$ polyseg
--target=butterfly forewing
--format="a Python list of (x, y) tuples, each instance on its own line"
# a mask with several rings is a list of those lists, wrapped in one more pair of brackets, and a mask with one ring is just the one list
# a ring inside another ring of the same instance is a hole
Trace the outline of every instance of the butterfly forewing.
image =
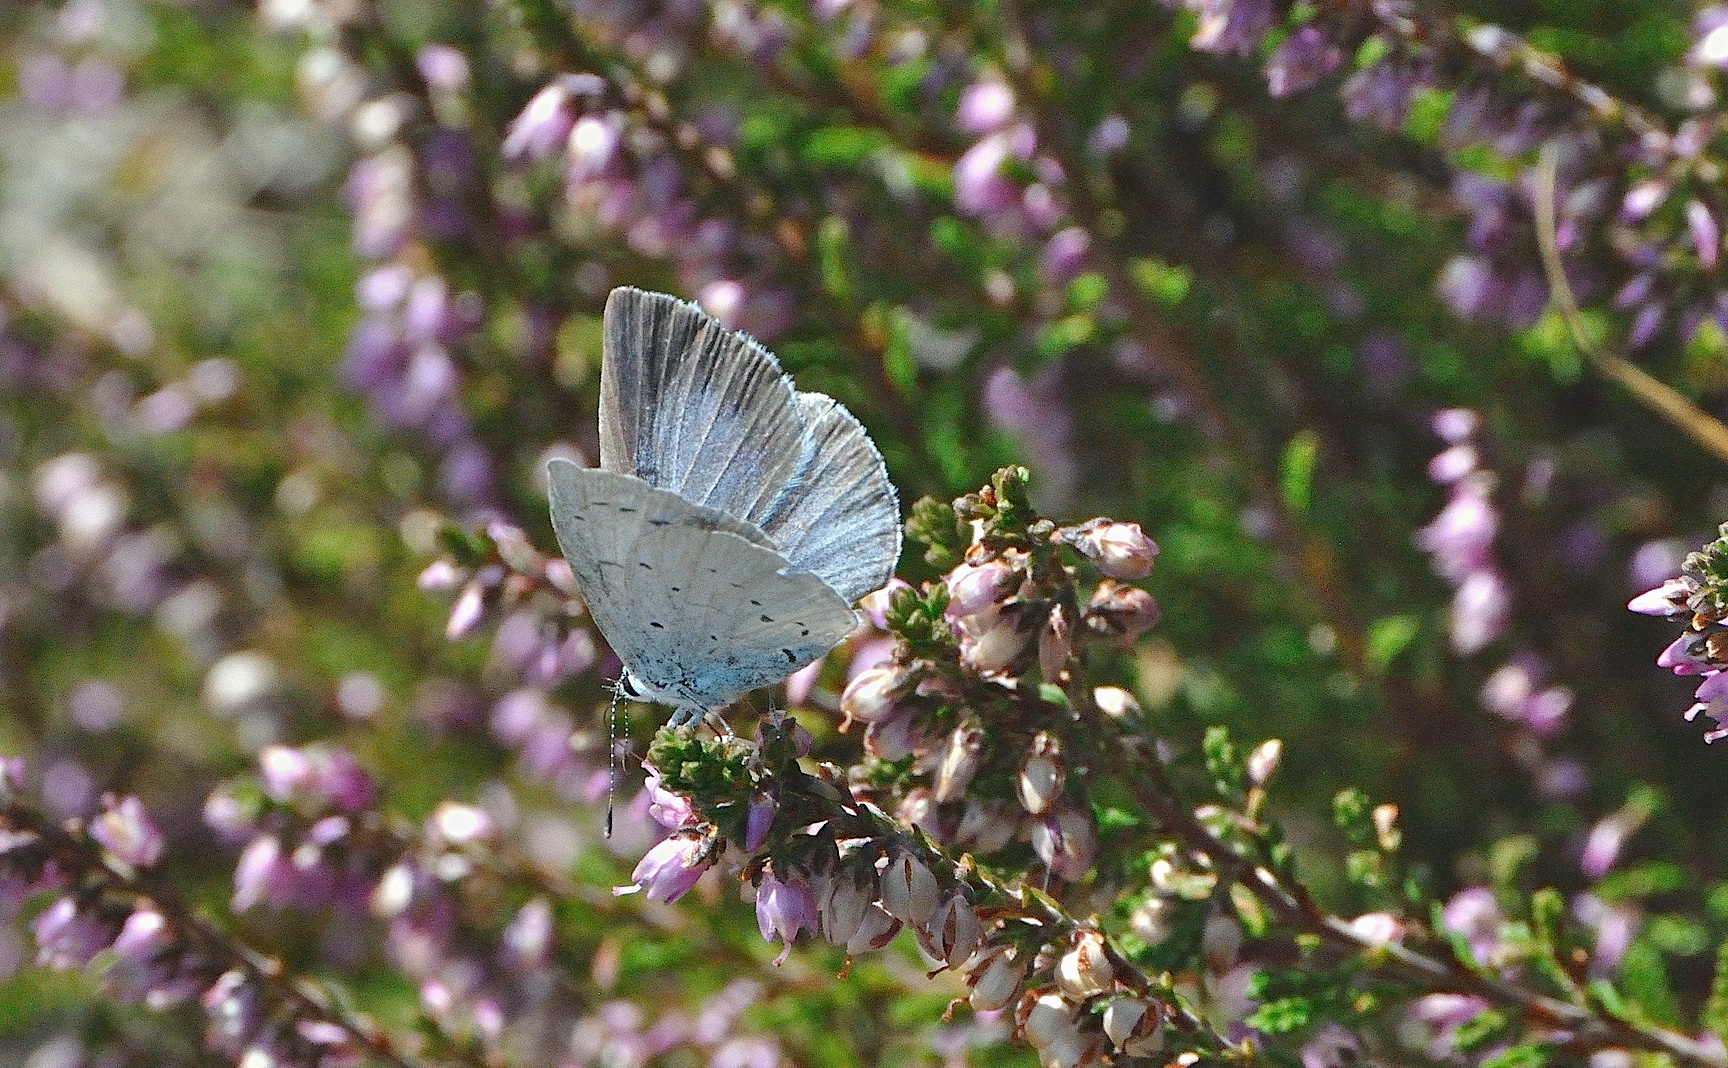
[(814, 447), (804, 469), (764, 525), (764, 532), (793, 565), (813, 571), (824, 579), (848, 604), (886, 584), (894, 571), (902, 544), (898, 502), (881, 457), (857, 420), (841, 404), (820, 393), (799, 393), (797, 398)]
[(663, 295), (623, 287), (611, 293), (604, 312), (604, 348), (600, 409), (601, 469), (636, 477), (696, 504), (716, 509), (758, 526), (804, 465), (812, 444), (804, 427), (794, 389), (771, 354), (744, 335), (732, 333), (694, 305)]
[(830, 650), (854, 629), (858, 618), (834, 590), (813, 573), (792, 567), (780, 554), (735, 532), (736, 523), (635, 478), (554, 460), (549, 466), (553, 524), (598, 628), (634, 678), (648, 685), (658, 700), (717, 708), (756, 688), (776, 682)]

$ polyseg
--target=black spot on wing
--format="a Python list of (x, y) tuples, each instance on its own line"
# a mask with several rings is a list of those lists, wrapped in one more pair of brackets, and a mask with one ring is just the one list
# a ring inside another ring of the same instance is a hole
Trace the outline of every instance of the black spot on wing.
[(789, 663), (796, 663), (797, 658), (793, 651), (790, 649), (782, 648), (781, 651)]
[(650, 626), (656, 629), (665, 629), (663, 625), (659, 622), (655, 621), (651, 621)]

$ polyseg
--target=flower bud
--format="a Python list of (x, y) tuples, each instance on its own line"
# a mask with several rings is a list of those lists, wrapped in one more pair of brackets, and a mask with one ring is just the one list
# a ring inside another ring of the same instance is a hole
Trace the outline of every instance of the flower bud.
[(1012, 946), (996, 946), (985, 950), (966, 979), (970, 988), (969, 1003), (975, 1011), (991, 1011), (1003, 1008), (1013, 1000), (1025, 975), (1025, 963), (1017, 959), (1017, 950)]
[(975, 911), (969, 902), (959, 893), (947, 898), (938, 909), (929, 926), (918, 930), (920, 943), (931, 957), (956, 967), (967, 961), (977, 949), (982, 937), (982, 927)]
[(1250, 782), (1256, 786), (1264, 787), (1275, 775), (1281, 762), (1282, 742), (1278, 739), (1269, 739), (1254, 750), (1247, 762), (1247, 769)]
[(1078, 1008), (1055, 991), (1047, 990), (1042, 992), (1028, 991), (1017, 1011), (1017, 1022), (1028, 1043), (1039, 1050), (1079, 1036), (1076, 1023)]
[(746, 852), (755, 853), (766, 840), (777, 812), (777, 804), (773, 795), (766, 793), (754, 794), (747, 810), (745, 833), (743, 845)]
[(1077, 528), (1066, 528), (1058, 533), (1058, 539), (1074, 547), (1094, 563), (1106, 577), (1121, 580), (1137, 580), (1149, 574), (1159, 550), (1157, 544), (1135, 523), (1097, 519)]
[(446, 626), (446, 640), (455, 641), (470, 635), (478, 628), (484, 613), (485, 588), (476, 580), (467, 584), (453, 605)]
[(1401, 843), (1401, 833), (1397, 826), (1399, 810), (1397, 805), (1388, 803), (1377, 806), (1372, 813), (1372, 819), (1376, 832), (1377, 843), (1381, 849), (1390, 852), (1397, 850)]
[(933, 798), (938, 805), (959, 799), (975, 775), (981, 762), (983, 747), (983, 730), (975, 723), (963, 722), (952, 732), (936, 772)]
[(1096, 853), (1096, 838), (1089, 816), (1074, 808), (1064, 806), (1048, 813), (1032, 827), (1031, 842), (1034, 852), (1057, 877), (1072, 882), (1082, 879), (1090, 868)]
[(847, 946), (858, 933), (868, 910), (874, 908), (873, 896), (868, 890), (861, 888), (850, 873), (838, 872), (827, 881), (826, 893), (818, 895), (818, 928), (825, 939), (836, 946)]
[(110, 795), (104, 799), (105, 811), (89, 824), (89, 834), (113, 857), (135, 868), (146, 868), (158, 863), (164, 850), (164, 839), (137, 797), (128, 796), (117, 800)]
[(1061, 794), (1065, 773), (1058, 744), (1047, 732), (1041, 732), (1034, 740), (1017, 782), (1017, 794), (1026, 811), (1033, 815), (1040, 815), (1047, 811)]
[(1206, 920), (1202, 940), (1202, 955), (1210, 971), (1215, 975), (1224, 973), (1235, 963), (1242, 944), (1242, 928), (1235, 918), (1223, 915), (1213, 915)]
[(968, 800), (953, 835), (953, 844), (967, 846), (975, 853), (988, 854), (1006, 847), (1016, 832), (1016, 821), (1010, 817), (1003, 803)]
[(616, 888), (614, 894), (632, 893), (641, 890), (649, 900), (672, 903), (692, 888), (711, 864), (709, 845), (702, 839), (684, 835), (675, 835), (665, 839), (648, 851), (632, 872), (632, 886)]
[(881, 878), (881, 906), (888, 914), (901, 921), (920, 927), (927, 923), (935, 913), (938, 902), (938, 888), (934, 877), (926, 866), (908, 851), (902, 850), (891, 858)]
[(900, 672), (890, 665), (879, 665), (861, 673), (850, 681), (842, 695), (841, 709), (848, 722), (855, 721), (873, 725), (889, 718), (897, 712), (894, 697), (900, 683)]
[(979, 614), (1011, 596), (1020, 584), (1020, 576), (1005, 560), (995, 559), (976, 565), (962, 563), (951, 571), (945, 581), (949, 596), (949, 600), (945, 614), (951, 620), (958, 620)]
[(1046, 681), (1056, 681), (1062, 677), (1073, 651), (1072, 626), (1068, 610), (1064, 605), (1058, 603), (1051, 608), (1039, 637), (1038, 651), (1041, 676)]
[(970, 628), (961, 642), (961, 662), (978, 673), (987, 675), (1003, 671), (1015, 662), (1030, 640), (1032, 632), (1024, 626), (1024, 617), (1020, 611), (999, 608), (970, 618), (968, 622)]
[(1116, 719), (1140, 715), (1142, 711), (1135, 698), (1124, 688), (1112, 686), (1100, 686), (1093, 690), (1093, 699), (1100, 711)]
[(901, 922), (873, 903), (866, 908), (858, 928), (845, 944), (848, 955), (855, 955), (868, 950), (877, 950), (887, 945), (901, 929)]
[(1639, 595), (1628, 602), (1627, 607), (1630, 611), (1642, 614), (1676, 617), (1690, 612), (1688, 602), (1694, 592), (1694, 585), (1688, 578), (1670, 578), (1660, 586)]
[(476, 807), (445, 801), (433, 813), (429, 825), (434, 837), (450, 845), (459, 847), (488, 840), (496, 833), (496, 827), (490, 814)]
[(1103, 1030), (1118, 1052), (1131, 1057), (1149, 1057), (1158, 1053), (1163, 1045), (1163, 1013), (1157, 1005), (1142, 999), (1124, 996), (1111, 999), (1105, 1009), (1102, 1021)]
[(1131, 932), (1149, 945), (1158, 945), (1165, 941), (1172, 932), (1171, 921), (1174, 905), (1171, 899), (1163, 896), (1152, 896), (1130, 914), (1129, 922)]
[(1403, 921), (1391, 914), (1382, 912), (1364, 914), (1350, 921), (1350, 928), (1363, 940), (1375, 945), (1383, 945), (1401, 941), (1404, 933)]
[(1114, 970), (1109, 960), (1102, 934), (1095, 931), (1083, 931), (1078, 934), (1072, 948), (1059, 960), (1054, 973), (1059, 990), (1069, 999), (1080, 1001), (1105, 992), (1114, 983)]
[(926, 741), (925, 737), (916, 727), (910, 715), (900, 715), (870, 724), (865, 734), (864, 749), (870, 755), (884, 761), (899, 760), (916, 752)]
[(1141, 589), (1106, 579), (1097, 589), (1085, 611), (1085, 621), (1094, 632), (1117, 638), (1124, 644), (1130, 643), (1157, 623), (1161, 617), (1160, 610), (1150, 594)]

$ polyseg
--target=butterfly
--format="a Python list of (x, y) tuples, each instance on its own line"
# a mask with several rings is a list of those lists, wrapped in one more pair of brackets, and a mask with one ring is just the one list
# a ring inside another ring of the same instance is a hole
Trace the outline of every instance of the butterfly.
[(610, 293), (604, 311), (598, 469), (555, 458), (547, 466), (552, 524), (595, 624), (625, 666), (619, 689), (626, 696), (673, 706), (672, 727), (700, 719), (755, 689), (779, 682), (833, 649), (859, 625), (853, 602), (888, 583), (900, 555), (899, 502), (880, 454), (858, 421), (840, 403), (820, 393), (798, 391), (771, 353), (744, 333), (730, 331), (695, 305), (663, 294), (622, 287)]

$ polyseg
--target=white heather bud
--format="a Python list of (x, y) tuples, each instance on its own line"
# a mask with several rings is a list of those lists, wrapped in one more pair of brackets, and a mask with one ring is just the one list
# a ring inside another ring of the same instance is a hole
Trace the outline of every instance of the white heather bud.
[(934, 802), (941, 804), (959, 799), (976, 774), (981, 760), (983, 747), (983, 731), (976, 723), (962, 723), (953, 730), (936, 773), (934, 787)]
[(1002, 671), (1014, 663), (1031, 638), (1031, 632), (1023, 626), (1023, 618), (1020, 612), (996, 610), (973, 618), (980, 626), (971, 638), (962, 642), (961, 657), (963, 663), (980, 674), (990, 674)]
[(863, 671), (849, 683), (842, 696), (841, 709), (848, 720), (871, 724), (883, 721), (895, 713), (894, 692), (899, 682), (899, 672), (890, 666), (880, 665)]
[(931, 957), (953, 966), (959, 966), (969, 959), (977, 949), (982, 937), (982, 927), (972, 906), (963, 896), (957, 894), (951, 896), (942, 903), (928, 928), (919, 930), (920, 941)]
[(974, 1011), (992, 1011), (1006, 1007), (1015, 997), (1025, 973), (1025, 964), (1017, 959), (1017, 950), (1011, 946), (996, 946), (986, 950), (981, 954), (967, 979), (970, 989), (969, 1002)]
[(1049, 809), (1061, 792), (1065, 775), (1058, 744), (1049, 734), (1041, 732), (1033, 741), (1017, 782), (1018, 797), (1027, 812), (1033, 815), (1041, 815)]
[(869, 725), (865, 735), (864, 748), (872, 756), (884, 761), (895, 761), (913, 754), (926, 742), (925, 736), (920, 733), (912, 721), (912, 716), (892, 716), (892, 717)]
[(1265, 786), (1275, 775), (1281, 762), (1282, 744), (1279, 739), (1269, 739), (1256, 748), (1248, 759), (1247, 768), (1250, 781), (1257, 786)]
[(1164, 896), (1154, 896), (1133, 911), (1129, 918), (1130, 929), (1134, 935), (1149, 945), (1157, 945), (1163, 943), (1172, 934), (1171, 921), (1173, 902)]
[(976, 565), (962, 563), (950, 572), (945, 581), (949, 596), (946, 614), (952, 621), (982, 613), (1011, 595), (1020, 583), (1020, 577), (1007, 562), (999, 559)]
[(877, 950), (887, 945), (900, 930), (901, 922), (873, 903), (867, 908), (857, 929), (845, 945), (848, 955), (855, 955), (870, 950)]
[(874, 907), (871, 893), (858, 886), (850, 874), (842, 873), (828, 880), (827, 893), (818, 899), (819, 927), (825, 939), (836, 946), (847, 946), (857, 934), (868, 910)]
[(1038, 649), (1041, 676), (1046, 681), (1056, 681), (1062, 677), (1073, 650), (1072, 633), (1072, 621), (1066, 608), (1058, 602), (1051, 610), (1040, 633)]
[(908, 851), (901, 851), (890, 859), (881, 881), (881, 906), (888, 914), (901, 921), (920, 927), (926, 924), (935, 913), (938, 902), (938, 888), (934, 877), (926, 866)]
[(1399, 808), (1394, 804), (1382, 804), (1373, 809), (1372, 818), (1376, 832), (1377, 842), (1381, 849), (1390, 852), (1398, 850), (1401, 843), (1401, 833), (1397, 827)]
[(1202, 941), (1202, 954), (1212, 974), (1222, 974), (1235, 963), (1242, 944), (1242, 933), (1240, 925), (1233, 917), (1222, 915), (1213, 915), (1206, 921)]
[(1093, 699), (1099, 710), (1112, 717), (1119, 719), (1130, 716), (1138, 716), (1142, 711), (1134, 697), (1125, 689), (1113, 686), (1100, 686), (1093, 691)]
[(1364, 940), (1375, 945), (1384, 945), (1401, 941), (1404, 933), (1404, 926), (1402, 920), (1392, 914), (1384, 912), (1375, 912), (1361, 915), (1350, 922), (1351, 929)]
[(1114, 981), (1114, 971), (1107, 955), (1103, 934), (1093, 931), (1085, 931), (1078, 935), (1072, 948), (1059, 961), (1054, 972), (1059, 990), (1070, 999), (1079, 1001), (1107, 991)]
[(1077, 1037), (1079, 1032), (1076, 1025), (1077, 1007), (1055, 991), (1047, 991), (1034, 997), (1030, 991), (1022, 1002), (1018, 1015), (1019, 1026), (1029, 1044), (1040, 1050)]
[(1162, 1014), (1158, 1007), (1144, 1000), (1121, 995), (1111, 1000), (1104, 1011), (1102, 1025), (1105, 1033), (1119, 1053), (1134, 1057), (1149, 1057), (1159, 1052), (1163, 1044), (1163, 1025)]
[(1159, 551), (1157, 544), (1141, 530), (1138, 524), (1125, 522), (1107, 522), (1096, 526), (1076, 540), (1075, 545), (1096, 564), (1101, 572), (1111, 578), (1122, 580), (1137, 580), (1149, 574)]
[(1009, 816), (1005, 803), (968, 800), (954, 833), (953, 844), (969, 846), (973, 852), (981, 854), (993, 853), (1007, 846), (1017, 830), (1016, 821)]
[(1041, 1068), (1080, 1068), (1098, 1063), (1101, 1055), (1100, 1044), (1095, 1036), (1087, 1036), (1076, 1030), (1073, 1034), (1038, 1051)]

